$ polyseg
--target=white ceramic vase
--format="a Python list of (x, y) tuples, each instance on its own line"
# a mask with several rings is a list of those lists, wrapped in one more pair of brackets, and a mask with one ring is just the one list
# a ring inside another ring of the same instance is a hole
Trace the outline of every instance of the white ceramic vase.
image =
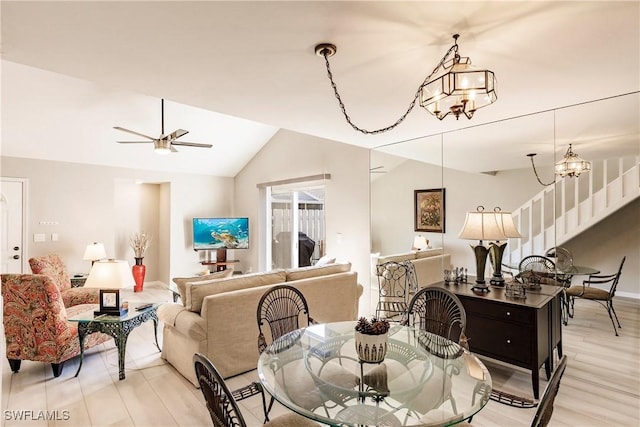
[(369, 363), (378, 363), (384, 360), (387, 350), (388, 333), (377, 335), (373, 335), (363, 334), (357, 331), (355, 333), (355, 346), (358, 357), (361, 361)]

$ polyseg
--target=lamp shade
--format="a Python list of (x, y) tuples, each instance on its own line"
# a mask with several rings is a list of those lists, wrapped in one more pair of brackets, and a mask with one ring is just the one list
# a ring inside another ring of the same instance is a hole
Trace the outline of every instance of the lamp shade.
[(513, 218), (510, 212), (506, 212), (498, 211), (499, 212), (494, 212), (498, 226), (506, 238), (522, 238), (513, 221)]
[(89, 260), (94, 261), (106, 258), (106, 253), (104, 245), (102, 243), (94, 242), (89, 244), (88, 244), (86, 248), (84, 253), (83, 260)]
[(413, 243), (412, 250), (423, 250), (428, 248), (428, 242), (424, 236), (415, 236), (414, 239)]
[(133, 278), (130, 265), (126, 260), (116, 260), (110, 259), (95, 262), (92, 267), (89, 275), (83, 287), (107, 289), (133, 288), (135, 284)]
[(506, 237), (498, 223), (495, 212), (484, 212), (484, 208), (480, 207), (476, 212), (468, 212), (463, 227), (458, 236), (463, 239), (474, 240), (505, 240)]

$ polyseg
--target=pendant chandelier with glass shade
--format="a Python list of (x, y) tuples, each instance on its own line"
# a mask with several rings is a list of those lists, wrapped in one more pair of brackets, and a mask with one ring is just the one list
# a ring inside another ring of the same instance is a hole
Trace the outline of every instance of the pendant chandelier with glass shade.
[[(571, 142), (563, 158), (554, 165), (554, 180), (548, 183), (544, 183), (540, 178), (537, 172), (533, 158), (538, 154), (534, 153), (526, 154), (530, 158), (534, 173), (539, 183), (544, 186), (549, 186), (555, 183), (555, 176), (566, 177), (579, 177), (581, 173), (591, 171), (591, 162), (585, 160), (579, 157), (572, 149), (572, 145)], [(553, 114), (553, 134), (554, 146), (556, 139), (556, 113), (554, 109)]]
[(373, 130), (367, 130), (356, 125), (350, 118), (335, 83), (328, 58), (334, 56), (337, 50), (336, 44), (324, 43), (316, 45), (315, 50), (316, 55), (324, 57), (328, 76), (341, 110), (347, 122), (354, 130), (366, 134), (377, 134), (392, 130), (402, 122), (412, 110), (417, 102), (431, 114), (441, 120), (451, 113), (457, 120), (462, 114), (470, 120), (478, 109), (491, 104), (497, 100), (495, 74), (491, 71), (472, 66), (470, 59), (459, 55), (457, 41), (459, 34), (453, 34), (454, 43), (449, 49), (432, 72), (424, 80), (416, 92), (406, 111), (392, 125)]

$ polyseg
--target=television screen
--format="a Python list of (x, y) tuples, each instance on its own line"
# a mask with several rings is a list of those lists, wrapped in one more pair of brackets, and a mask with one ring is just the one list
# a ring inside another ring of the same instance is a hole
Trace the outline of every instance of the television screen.
[(249, 220), (246, 218), (193, 218), (193, 238), (194, 250), (238, 249), (249, 249)]

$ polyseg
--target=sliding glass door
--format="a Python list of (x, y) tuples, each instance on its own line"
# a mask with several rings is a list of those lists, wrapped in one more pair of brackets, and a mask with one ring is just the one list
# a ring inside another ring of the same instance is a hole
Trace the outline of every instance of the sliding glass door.
[(303, 267), (313, 265), (324, 253), (325, 231), (324, 186), (300, 188), (285, 188), (271, 187), (268, 193), (268, 210), (271, 220), (270, 226), (271, 242), (271, 269)]

